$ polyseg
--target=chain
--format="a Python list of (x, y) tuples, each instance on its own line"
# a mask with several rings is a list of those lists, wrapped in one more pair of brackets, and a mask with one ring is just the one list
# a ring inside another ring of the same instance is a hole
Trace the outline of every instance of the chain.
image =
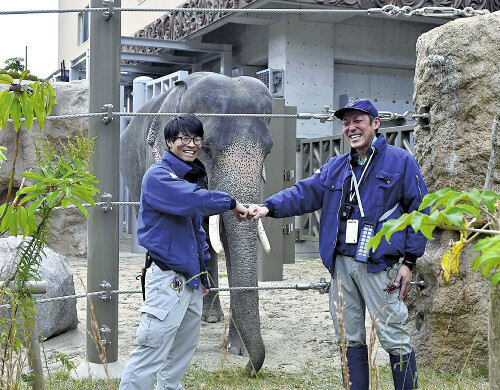
[[(316, 119), (323, 123), (330, 121), (339, 120), (333, 115), (334, 111), (329, 106), (325, 106), (321, 114), (304, 113), (292, 114), (287, 114), (235, 113), (190, 113), (199, 117), (243, 117), (247, 118), (251, 117), (262, 118), (285, 118), (303, 120)], [(382, 121), (387, 120), (404, 119), (411, 122), (417, 118), (429, 118), (429, 113), (417, 114), (411, 111), (407, 111), (402, 114), (395, 113), (387, 111), (379, 111), (379, 116)], [(186, 114), (184, 113), (157, 113), (145, 112), (147, 113), (133, 112), (129, 113), (125, 112), (111, 112), (112, 116), (123, 117), (132, 117), (136, 116), (153, 117), (159, 117), (163, 116), (172, 117)], [(89, 113), (85, 114), (72, 114), (56, 116), (48, 116), (45, 120), (74, 119), (92, 117), (101, 117), (106, 118), (109, 113)], [(26, 119), (20, 118), (21, 122)], [(10, 119), (7, 121), (11, 122), (14, 120)], [(38, 120), (35, 116), (34, 120)]]
[[(298, 284), (290, 286), (252, 286), (244, 287), (246, 286), (234, 287), (214, 287), (209, 290), (216, 292), (235, 291), (251, 291), (260, 290), (264, 291), (277, 290), (297, 290), (301, 291), (306, 290), (317, 290), (321, 293), (325, 293), (331, 282), (326, 282), (324, 278), (322, 278), (319, 283), (305, 284)], [(73, 299), (97, 296), (104, 296), (107, 294), (115, 295), (122, 294), (131, 294), (142, 293), (142, 290), (115, 290), (107, 291), (103, 290), (101, 291), (93, 292), (85, 294), (81, 294), (43, 299), (35, 301), (38, 304)], [(10, 304), (0, 305), (0, 308), (9, 308)]]
[[(469, 17), (477, 15), (484, 15), (489, 13), (487, 9), (477, 10), (471, 7), (466, 7), (463, 9), (459, 9), (451, 7), (425, 7), (418, 9), (413, 9), (409, 6), (400, 7), (393, 5), (386, 5), (381, 8), (359, 9), (282, 9), (228, 8), (136, 8), (112, 7), (112, 12), (157, 12), (188, 13), (192, 12), (203, 13), (229, 13), (264, 14), (268, 13), (279, 14), (349, 14), (354, 15), (358, 14), (379, 15), (381, 14), (391, 18), (399, 16), (411, 17), (415, 15), (424, 16), (447, 17), (453, 17), (462, 16)], [(37, 10), (24, 10), (0, 11), (0, 15), (36, 14), (53, 13), (68, 13), (101, 12), (105, 13), (109, 12), (109, 8), (71, 8), (67, 9)]]

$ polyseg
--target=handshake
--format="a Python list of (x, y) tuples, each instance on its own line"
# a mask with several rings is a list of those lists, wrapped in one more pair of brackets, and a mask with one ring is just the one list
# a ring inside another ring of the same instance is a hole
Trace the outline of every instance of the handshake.
[(238, 221), (245, 221), (249, 220), (253, 222), (257, 221), (259, 218), (264, 217), (269, 213), (269, 209), (267, 207), (254, 204), (250, 205), (247, 209), (244, 205), (237, 201), (234, 209), (232, 210), (234, 215)]

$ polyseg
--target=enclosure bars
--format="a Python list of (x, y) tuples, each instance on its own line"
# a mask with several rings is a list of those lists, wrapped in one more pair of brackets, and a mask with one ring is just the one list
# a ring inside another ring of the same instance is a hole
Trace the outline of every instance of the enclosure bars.
[[(98, 137), (91, 160), (94, 168), (94, 173), (99, 181), (98, 187), (102, 195), (106, 193), (117, 198), (119, 193), (119, 153), (120, 131), (119, 120), (115, 120), (109, 114), (112, 108), (120, 106), (120, 57), (121, 13), (108, 11), (101, 12), (90, 12), (90, 29), (89, 96), (89, 113), (107, 111), (108, 115), (102, 117), (89, 117), (88, 138)], [(88, 229), (87, 239), (88, 243), (88, 265), (87, 292), (100, 291), (105, 280), (114, 289), (118, 289), (119, 281), (118, 207), (94, 207), (89, 210)], [(100, 329), (109, 329), (104, 342), (107, 363), (117, 362), (118, 356), (118, 300), (116, 296), (110, 296), (108, 300), (97, 297), (92, 299), (95, 315), (91, 310), (91, 305), (87, 305), (87, 329), (92, 329), (91, 322), (94, 316)], [(88, 331), (86, 337), (86, 350), (89, 363), (102, 364), (98, 349)], [(103, 0), (91, 0), (90, 8), (102, 8)], [(120, 7), (121, 0), (114, 0), (114, 5)]]

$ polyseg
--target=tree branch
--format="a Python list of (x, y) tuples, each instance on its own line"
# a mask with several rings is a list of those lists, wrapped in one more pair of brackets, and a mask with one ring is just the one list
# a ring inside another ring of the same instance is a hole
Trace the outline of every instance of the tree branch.
[(492, 133), (490, 158), (488, 164), (486, 177), (485, 182), (484, 189), (491, 191), (493, 186), (494, 178), (494, 171), (496, 163), (498, 151), (498, 139), (497, 139), (499, 115), (497, 113), (494, 117), (491, 131)]

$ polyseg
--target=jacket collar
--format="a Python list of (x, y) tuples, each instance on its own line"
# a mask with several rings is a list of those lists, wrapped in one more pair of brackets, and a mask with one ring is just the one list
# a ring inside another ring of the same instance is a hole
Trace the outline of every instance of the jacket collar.
[(169, 151), (165, 151), (162, 158), (162, 163), (166, 163), (172, 168), (177, 176), (183, 179), (191, 173), (195, 173), (191, 171), (197, 171), (197, 176), (202, 177), (206, 176), (206, 172), (204, 166), (201, 161), (197, 159), (191, 164), (185, 162), (179, 158)]
[[(377, 154), (383, 151), (387, 146), (388, 145), (386, 141), (385, 136), (381, 133), (376, 133), (376, 137), (377, 137), (376, 141), (372, 144), (372, 146), (367, 152), (367, 160), (372, 152), (373, 153)], [(348, 160), (350, 164), (352, 164), (356, 165), (358, 158), (359, 158), (355, 148), (351, 148), (350, 152), (348, 155)]]

